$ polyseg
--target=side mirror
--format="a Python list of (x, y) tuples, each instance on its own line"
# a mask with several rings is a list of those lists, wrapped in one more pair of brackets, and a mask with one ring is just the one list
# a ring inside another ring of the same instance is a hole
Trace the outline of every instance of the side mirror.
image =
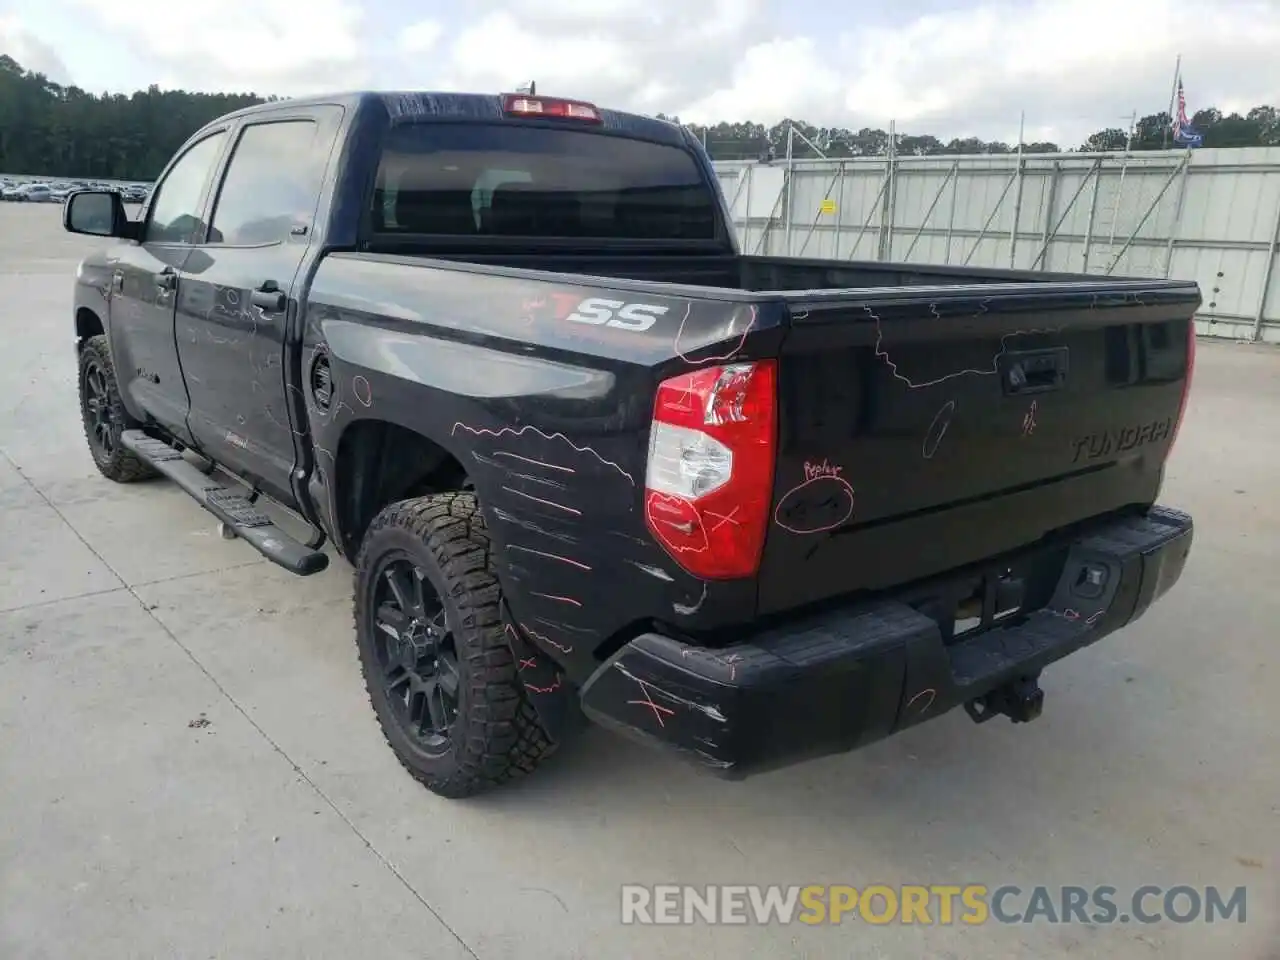
[(120, 195), (114, 191), (101, 191), (86, 190), (73, 193), (65, 201), (63, 215), (63, 227), (69, 232), (102, 237), (134, 238), (136, 225), (129, 220)]

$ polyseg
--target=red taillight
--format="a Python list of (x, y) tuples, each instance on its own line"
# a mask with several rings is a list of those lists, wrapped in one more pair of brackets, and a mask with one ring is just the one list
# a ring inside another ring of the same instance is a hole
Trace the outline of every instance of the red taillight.
[(1196, 353), (1196, 329), (1194, 317), (1189, 322), (1186, 373), (1182, 389), (1178, 414), (1174, 427), (1167, 456), (1171, 454), (1185, 416), (1194, 372)]
[(772, 496), (776, 434), (776, 370), (774, 360), (706, 367), (662, 382), (657, 388), (646, 475), (645, 512), (649, 531), (684, 569), (703, 579), (727, 579), (753, 576), (758, 570), (767, 527)]
[(592, 123), (601, 123), (601, 117), (596, 107), (585, 102), (555, 98), (550, 98), (519, 94), (508, 94), (503, 97), (503, 109), (506, 114), (529, 117), (541, 117), (574, 120)]

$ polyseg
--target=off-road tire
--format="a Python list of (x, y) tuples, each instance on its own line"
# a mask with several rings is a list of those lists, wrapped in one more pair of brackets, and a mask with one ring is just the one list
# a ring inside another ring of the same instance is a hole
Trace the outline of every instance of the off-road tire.
[[(370, 701), (386, 740), (406, 770), (435, 794), (448, 798), (470, 797), (532, 771), (555, 750), (517, 676), (517, 666), (504, 634), (500, 586), (494, 574), (491, 541), (474, 493), (447, 493), (391, 503), (376, 516), (365, 535), (356, 561), (354, 615), (361, 667)], [(447, 624), (452, 632), (460, 675), (458, 712), (446, 750), (434, 755), (423, 750), (397, 720), (386, 691), (372, 635), (374, 584), (370, 582), (384, 557), (395, 550), (410, 555), (443, 602)]]
[[(129, 483), (158, 476), (158, 471), (123, 445), (121, 437), (124, 431), (139, 426), (124, 408), (106, 335), (97, 335), (86, 340), (79, 351), (78, 384), (82, 424), (91, 455), (97, 468), (106, 478), (119, 483)], [(91, 392), (86, 382), (91, 370), (96, 369), (101, 372), (106, 392), (105, 402), (110, 412), (111, 423), (110, 430), (112, 442), (108, 450), (96, 437), (89, 405)]]

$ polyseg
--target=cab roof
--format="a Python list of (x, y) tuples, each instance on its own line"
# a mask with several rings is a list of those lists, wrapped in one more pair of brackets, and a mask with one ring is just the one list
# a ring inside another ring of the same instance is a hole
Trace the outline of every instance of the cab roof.
[[(245, 108), (219, 118), (219, 122), (314, 105), (336, 105), (351, 109), (384, 109), (392, 123), (438, 119), (457, 121), (502, 121), (511, 119), (503, 110), (503, 94), (414, 91), (353, 91), (273, 101)], [(675, 123), (637, 114), (598, 108), (602, 122), (595, 128), (677, 146), (684, 141), (683, 130)], [(555, 99), (554, 95), (539, 93), (538, 97)]]

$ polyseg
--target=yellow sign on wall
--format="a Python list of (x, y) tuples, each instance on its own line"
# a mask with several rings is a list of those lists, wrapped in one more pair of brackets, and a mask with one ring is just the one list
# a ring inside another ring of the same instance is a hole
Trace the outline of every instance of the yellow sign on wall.
[(836, 212), (836, 201), (830, 198), (826, 198), (821, 201), (820, 208), (820, 212), (823, 214), (832, 214)]

